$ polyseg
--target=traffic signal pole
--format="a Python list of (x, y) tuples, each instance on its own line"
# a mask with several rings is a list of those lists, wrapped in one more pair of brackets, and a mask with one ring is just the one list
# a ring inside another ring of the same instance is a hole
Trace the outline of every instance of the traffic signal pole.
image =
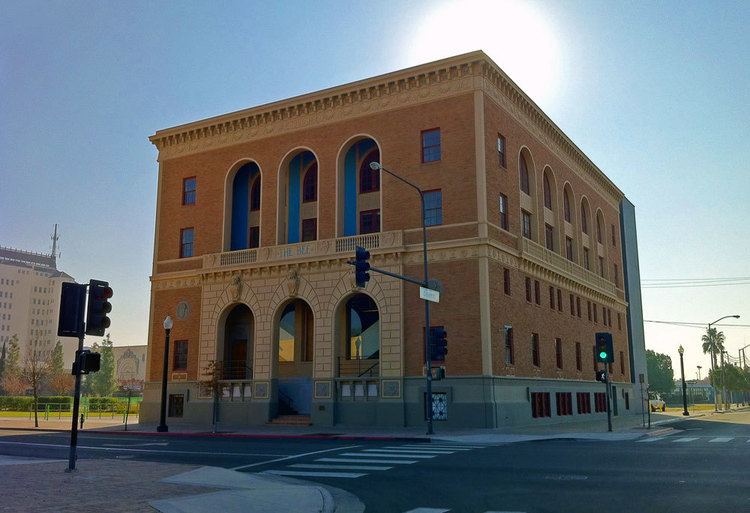
[(608, 371), (609, 364), (605, 362), (604, 366), (605, 378), (606, 393), (607, 407), (607, 412), (608, 432), (612, 432), (611, 406), (610, 397), (611, 389), (609, 377), (609, 369)]
[(69, 464), (67, 472), (72, 472), (76, 470), (77, 448), (78, 424), (78, 417), (80, 405), (81, 383), (82, 375), (80, 367), (80, 355), (83, 351), (84, 335), (82, 330), (79, 338), (78, 349), (75, 354), (75, 362), (73, 367), (75, 371), (75, 383), (73, 403), (72, 422), (69, 455)]

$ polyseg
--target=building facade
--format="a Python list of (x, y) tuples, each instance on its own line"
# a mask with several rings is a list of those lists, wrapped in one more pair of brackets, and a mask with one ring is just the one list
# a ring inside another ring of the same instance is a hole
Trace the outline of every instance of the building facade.
[(112, 349), (115, 360), (116, 370), (116, 378), (118, 387), (122, 389), (130, 389), (134, 391), (139, 391), (143, 389), (145, 378), (145, 374), (147, 345), (133, 345), (131, 346), (113, 346)]
[(72, 364), (78, 341), (74, 337), (57, 337), (57, 329), (62, 283), (75, 281), (71, 276), (57, 269), (55, 251), (50, 255), (4, 247), (0, 247), (0, 346), (9, 344), (14, 337), (18, 343), (22, 360), (28, 355), (43, 359), (49, 357), (59, 339), (62, 345), (66, 364)]
[(166, 316), (173, 318), (168, 379), (170, 422), (210, 423), (214, 390), (218, 391), (220, 422), (226, 425), (263, 424), (282, 414), (306, 415), (313, 424), (418, 425), (425, 421), (424, 309), (417, 287), (375, 272), (364, 289), (356, 286), (350, 261), (357, 245), (370, 249), (372, 266), (417, 278), (422, 272), (420, 201), (415, 191), (392, 177), (371, 169), (373, 161), (413, 182), (425, 192), (430, 275), (444, 284), (439, 303), (432, 305), (431, 324), (448, 330), (449, 348), (445, 360), (433, 364), (445, 367), (446, 379), (433, 383), (436, 418), (448, 425), (488, 427), (574, 420), (606, 414), (604, 386), (594, 380), (593, 334), (604, 330), (613, 333), (616, 361), (611, 365), (613, 414), (638, 413), (630, 345), (643, 343), (629, 337), (620, 206), (625, 196), (483, 52), (474, 52), (346, 85), (157, 132), (150, 139), (158, 150), (159, 175), (146, 382), (141, 417), (144, 423), (158, 420)]

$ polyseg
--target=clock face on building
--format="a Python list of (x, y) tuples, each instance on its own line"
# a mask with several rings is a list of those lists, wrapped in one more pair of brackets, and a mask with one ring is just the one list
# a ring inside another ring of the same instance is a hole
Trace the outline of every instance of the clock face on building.
[(176, 309), (176, 313), (178, 319), (183, 319), (187, 318), (190, 309), (188, 304), (186, 301), (182, 301), (177, 305)]

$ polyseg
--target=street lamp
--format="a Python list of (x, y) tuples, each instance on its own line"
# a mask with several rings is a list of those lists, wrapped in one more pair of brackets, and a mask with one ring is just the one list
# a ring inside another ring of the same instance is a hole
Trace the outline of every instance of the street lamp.
[(684, 371), (684, 364), (683, 359), (684, 349), (681, 344), (678, 348), (678, 352), (680, 356), (681, 377), (682, 383), (682, 388), (683, 404), (684, 408), (683, 413), (684, 416), (688, 416), (689, 414), (687, 406), (686, 385)]
[(165, 333), (164, 356), (163, 361), (162, 386), (161, 393), (160, 423), (157, 427), (157, 432), (168, 432), (168, 427), (166, 423), (166, 407), (167, 385), (168, 366), (169, 354), (169, 339), (171, 330), (173, 326), (173, 322), (170, 316), (168, 316), (163, 320), (163, 325)]
[[(714, 400), (715, 406), (715, 412), (718, 412), (718, 399), (714, 382), (715, 380), (715, 375), (716, 371), (715, 366), (715, 353), (713, 347), (711, 349), (711, 368), (713, 372), (711, 380), (711, 384), (713, 389)], [(728, 315), (719, 319), (708, 324), (708, 334), (710, 337), (710, 330), (712, 325), (717, 323), (724, 319), (731, 318), (739, 319), (741, 315)]]
[[(427, 421), (428, 425), (427, 434), (433, 434), (432, 388), (431, 355), (429, 342), (430, 338), (430, 302), (425, 298), (425, 325), (424, 338), (426, 369), (426, 399)], [(423, 287), (429, 288), (428, 264), (427, 255), (427, 237), (425, 219), (426, 210), (425, 203), (424, 191), (416, 185), (383, 167), (380, 162), (371, 162), (369, 167), (373, 170), (378, 170), (383, 171), (411, 187), (417, 191), (420, 197), (421, 205), (421, 218), (423, 237)]]
[(700, 383), (701, 377), (701, 376), (700, 372), (702, 368), (702, 366), (698, 365), (697, 368), (697, 379)]

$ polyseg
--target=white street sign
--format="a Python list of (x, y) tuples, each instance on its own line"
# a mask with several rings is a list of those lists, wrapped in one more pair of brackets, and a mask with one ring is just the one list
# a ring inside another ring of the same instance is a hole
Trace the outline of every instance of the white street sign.
[(420, 298), (429, 301), (433, 302), (438, 303), (440, 298), (440, 294), (438, 291), (430, 289), (424, 287), (420, 287)]

